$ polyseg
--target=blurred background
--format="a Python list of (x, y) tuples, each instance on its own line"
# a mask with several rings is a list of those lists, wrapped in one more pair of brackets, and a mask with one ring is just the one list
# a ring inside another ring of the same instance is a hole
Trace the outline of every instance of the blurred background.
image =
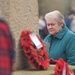
[(44, 15), (49, 12), (54, 10), (58, 10), (64, 14), (66, 14), (70, 12), (72, 7), (75, 5), (75, 3), (74, 5), (75, 1), (73, 0), (38, 0), (39, 10), (39, 15)]
[[(46, 28), (46, 24), (44, 18), (45, 14), (49, 12), (54, 10), (58, 10), (63, 14), (65, 18), (66, 24), (67, 25), (67, 20), (69, 24), (68, 24), (69, 26), (67, 27), (73, 31), (73, 33), (75, 29), (72, 30), (73, 29), (72, 28), (75, 28), (75, 27), (73, 27), (75, 22), (74, 18), (75, 12), (75, 0), (0, 0), (0, 17), (3, 17), (8, 22), (14, 38), (15, 40), (16, 46), (15, 48), (16, 54), (14, 66), (14, 70), (25, 69), (29, 67), (32, 67), (28, 64), (27, 59), (27, 58), (24, 54), (22, 49), (20, 45), (20, 35), (23, 30), (29, 30), (33, 31), (43, 39), (45, 38), (45, 37), (48, 33)], [(41, 31), (42, 29), (43, 26), (45, 32), (45, 34), (42, 33), (44, 35), (41, 35), (40, 29)], [(41, 26), (40, 28), (40, 24), (39, 20), (42, 19), (44, 22), (43, 21), (41, 25), (43, 25), (42, 28)], [(69, 25), (73, 24), (72, 25), (72, 27)]]

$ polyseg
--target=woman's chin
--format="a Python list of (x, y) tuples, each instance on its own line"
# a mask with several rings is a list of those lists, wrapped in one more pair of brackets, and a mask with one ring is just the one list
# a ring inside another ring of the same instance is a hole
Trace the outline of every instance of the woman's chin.
[(52, 32), (49, 33), (52, 35), (54, 35), (54, 33)]

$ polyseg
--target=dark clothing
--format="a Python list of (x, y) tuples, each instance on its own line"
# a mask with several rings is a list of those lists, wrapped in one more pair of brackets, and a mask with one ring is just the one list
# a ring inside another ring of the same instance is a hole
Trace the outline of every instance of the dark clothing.
[(65, 21), (66, 25), (68, 28), (69, 29), (70, 29), (71, 21), (68, 17), (65, 17)]
[(14, 50), (13, 47), (14, 49), (13, 45), (14, 47), (12, 37), (8, 27), (6, 24), (7, 23), (1, 22), (0, 23), (0, 75), (11, 75), (12, 67), (13, 60), (14, 56)]
[(43, 30), (39, 29), (39, 34), (42, 39), (43, 39), (48, 35), (48, 31), (46, 26), (42, 29)]
[(39, 30), (39, 34), (42, 39), (46, 38), (45, 37), (44, 30)]

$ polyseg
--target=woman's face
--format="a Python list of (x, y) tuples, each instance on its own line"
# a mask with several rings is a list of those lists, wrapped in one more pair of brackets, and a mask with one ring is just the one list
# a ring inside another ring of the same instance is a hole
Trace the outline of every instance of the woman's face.
[(56, 35), (61, 29), (62, 31), (62, 23), (60, 26), (58, 23), (55, 19), (49, 19), (47, 22), (47, 26), (48, 32), (52, 35)]

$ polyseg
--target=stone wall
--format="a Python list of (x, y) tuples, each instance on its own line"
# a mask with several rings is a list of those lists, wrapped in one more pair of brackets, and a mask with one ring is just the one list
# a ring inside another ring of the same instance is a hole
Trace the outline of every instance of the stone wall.
[(0, 16), (6, 19), (8, 22), (10, 26), (10, 28), (12, 32), (13, 36), (15, 40), (16, 45), (15, 52), (16, 50), (16, 55), (15, 60), (16, 58), (15, 66), (13, 66), (17, 69), (21, 69), (26, 68), (30, 66), (27, 61), (27, 59), (24, 55), (22, 50), (19, 45), (19, 41), (21, 32), (24, 30), (29, 30), (34, 31), (37, 35), (38, 33), (38, 1), (36, 0), (1, 0), (0, 3)]

